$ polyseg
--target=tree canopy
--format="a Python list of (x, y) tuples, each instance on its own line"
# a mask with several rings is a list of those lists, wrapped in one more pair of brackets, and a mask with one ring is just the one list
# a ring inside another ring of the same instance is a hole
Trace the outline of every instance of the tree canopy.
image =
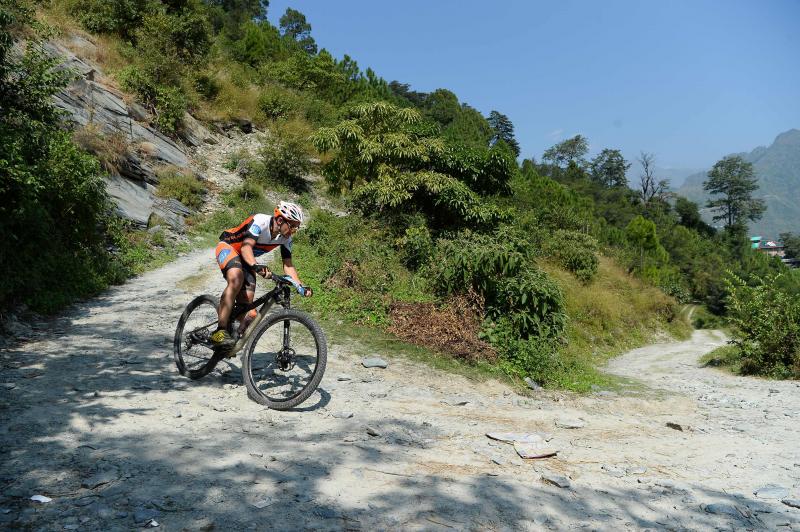
[(748, 220), (753, 221), (761, 218), (766, 208), (763, 200), (753, 198), (752, 193), (758, 189), (758, 182), (754, 174), (753, 165), (739, 156), (735, 155), (726, 157), (717, 162), (708, 174), (708, 180), (703, 183), (704, 189), (714, 195), (719, 197), (708, 201), (707, 206), (717, 211), (713, 217), (714, 221), (722, 220), (726, 228), (745, 227)]
[(491, 146), (503, 141), (511, 150), (516, 158), (520, 155), (520, 146), (514, 135), (514, 127), (510, 119), (505, 115), (493, 110), (488, 117), (488, 122), (493, 132), (490, 142)]
[(562, 168), (567, 166), (571, 163), (575, 163), (579, 166), (585, 166), (585, 156), (588, 152), (588, 142), (586, 138), (580, 135), (576, 136), (561, 142), (555, 145), (544, 152), (542, 159), (543, 161), (557, 166)]
[(606, 187), (626, 187), (628, 184), (626, 173), (631, 164), (626, 161), (619, 150), (613, 149), (603, 149), (590, 163), (590, 173), (594, 181)]

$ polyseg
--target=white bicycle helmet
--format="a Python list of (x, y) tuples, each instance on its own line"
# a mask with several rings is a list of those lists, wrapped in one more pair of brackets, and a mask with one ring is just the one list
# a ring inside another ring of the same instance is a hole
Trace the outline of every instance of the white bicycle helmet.
[(288, 221), (302, 223), (304, 219), (303, 211), (299, 205), (289, 202), (281, 201), (279, 205), (275, 208), (274, 215), (282, 217)]

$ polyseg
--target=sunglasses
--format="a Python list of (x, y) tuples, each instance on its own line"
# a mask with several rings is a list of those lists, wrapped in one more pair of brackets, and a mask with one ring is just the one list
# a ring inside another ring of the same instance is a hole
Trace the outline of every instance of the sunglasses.
[(289, 226), (292, 231), (296, 231), (300, 228), (300, 224), (298, 223), (294, 223), (287, 221), (283, 220), (285, 221), (283, 223)]

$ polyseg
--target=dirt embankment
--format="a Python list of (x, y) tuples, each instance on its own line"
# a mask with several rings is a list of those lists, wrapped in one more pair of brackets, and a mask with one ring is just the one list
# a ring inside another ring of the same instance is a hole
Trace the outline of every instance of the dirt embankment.
[[(235, 359), (197, 383), (178, 376), (171, 355), (172, 334), (181, 309), (195, 294), (221, 292), (222, 281), (209, 250), (193, 253), (68, 310), (58, 318), (33, 325), (27, 341), (0, 352), (0, 441), (5, 455), (0, 468), (0, 526), (48, 530), (128, 530), (154, 522), (166, 530), (255, 529), (564, 529), (574, 527), (605, 529), (800, 528), (800, 511), (780, 501), (800, 498), (800, 458), (796, 429), (800, 415), (800, 387), (795, 383), (738, 378), (696, 366), (699, 355), (725, 342), (717, 332), (698, 332), (687, 342), (649, 346), (612, 361), (608, 370), (635, 380), (624, 395), (601, 391), (584, 397), (546, 391), (527, 398), (496, 382), (476, 383), (381, 353), (370, 352), (345, 337), (331, 337), (329, 368), (318, 393), (295, 412), (269, 412), (247, 398)], [(486, 432), (550, 433), (550, 445), (560, 450), (555, 458), (525, 462), (512, 446), (487, 439)], [(388, 369), (365, 369), (359, 362), (367, 354), (388, 358)], [(45, 504), (28, 500), (36, 494), (53, 499)]]

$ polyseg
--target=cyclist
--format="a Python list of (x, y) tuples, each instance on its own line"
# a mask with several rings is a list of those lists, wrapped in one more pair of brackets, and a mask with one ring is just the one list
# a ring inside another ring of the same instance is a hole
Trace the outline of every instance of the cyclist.
[[(218, 328), (211, 336), (212, 343), (217, 347), (224, 348), (232, 346), (235, 342), (228, 329), (230, 319), (235, 299), (242, 303), (249, 303), (253, 301), (255, 292), (255, 273), (267, 278), (272, 274), (265, 266), (256, 264), (255, 257), (270, 251), (279, 246), (283, 263), (284, 272), (303, 288), (303, 295), (307, 297), (312, 295), (311, 288), (304, 287), (292, 262), (292, 237), (304, 220), (303, 210), (294, 203), (281, 201), (274, 211), (273, 215), (257, 214), (250, 216), (237, 226), (223, 231), (220, 236), (220, 241), (215, 250), (215, 254), (218, 266), (227, 282), (227, 286), (221, 295), (218, 315), (219, 319)], [(240, 325), (239, 332), (242, 332), (256, 315), (256, 310), (252, 309)]]

